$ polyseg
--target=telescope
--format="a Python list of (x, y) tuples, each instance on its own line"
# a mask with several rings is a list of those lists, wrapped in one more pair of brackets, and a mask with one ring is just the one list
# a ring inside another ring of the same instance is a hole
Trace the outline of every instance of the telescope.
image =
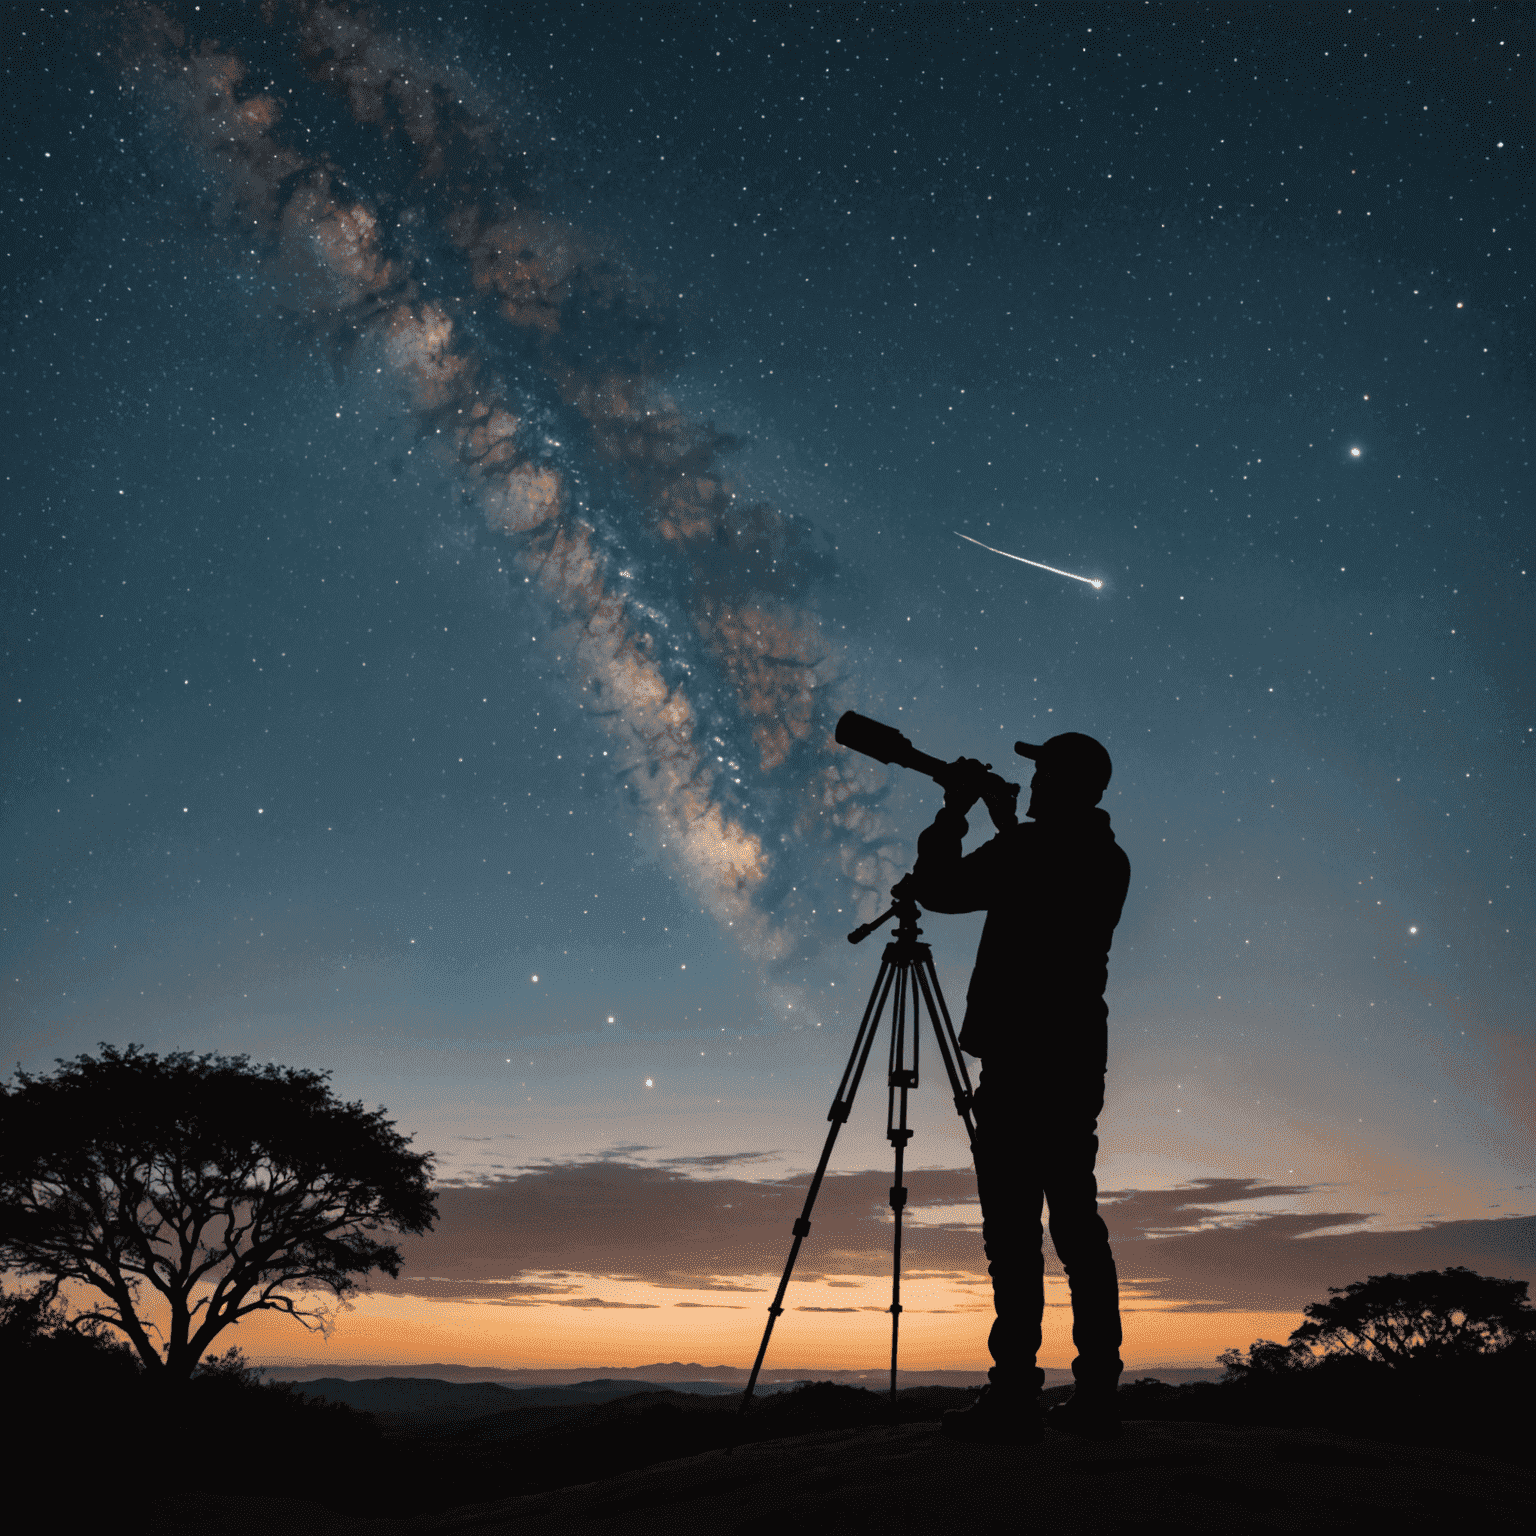
[[(906, 737), (892, 727), (849, 710), (841, 716), (835, 728), (834, 739), (841, 745), (885, 764), (893, 763), (920, 773), (947, 789), (956, 776), (956, 765), (917, 750)], [(1021, 786), (1005, 780), (988, 766), (988, 771), (981, 783), (980, 796), (991, 809), (994, 803), (1012, 810)]]

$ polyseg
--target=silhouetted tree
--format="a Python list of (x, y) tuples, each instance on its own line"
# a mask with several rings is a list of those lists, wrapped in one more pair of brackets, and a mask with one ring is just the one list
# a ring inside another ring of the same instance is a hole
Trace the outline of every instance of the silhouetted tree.
[(1412, 1362), (1444, 1361), (1491, 1354), (1536, 1337), (1536, 1313), (1527, 1300), (1528, 1282), (1487, 1277), (1459, 1265), (1445, 1270), (1371, 1276), (1342, 1288), (1330, 1288), (1328, 1301), (1309, 1304), (1303, 1311), (1308, 1320), (1290, 1334), (1291, 1348), (1353, 1357), (1397, 1367)]
[(1233, 1378), (1274, 1375), (1281, 1372), (1302, 1368), (1312, 1363), (1313, 1357), (1307, 1349), (1294, 1343), (1282, 1344), (1262, 1339), (1254, 1342), (1246, 1353), (1235, 1349), (1224, 1351), (1217, 1360)]
[[(421, 1233), (435, 1221), (430, 1155), (413, 1153), (383, 1111), (340, 1102), (328, 1088), (328, 1073), (249, 1063), (249, 1057), (154, 1053), (102, 1044), (100, 1057), (83, 1055), (44, 1077), (19, 1072), (0, 1092), (0, 1267), (44, 1278), (37, 1305), (52, 1305), (65, 1285), (92, 1289), (105, 1299), (79, 1313), (76, 1322), (107, 1324), (127, 1335), (150, 1376), (185, 1383), (220, 1330), (255, 1311), (276, 1310), (323, 1331), (332, 1315), (326, 1305), (358, 1290), (357, 1276), (376, 1268), (398, 1275), (400, 1250), (373, 1235), (382, 1231)], [(164, 1332), (145, 1314), (146, 1300), (169, 1311)], [(162, 1331), (163, 1354), (150, 1335)]]

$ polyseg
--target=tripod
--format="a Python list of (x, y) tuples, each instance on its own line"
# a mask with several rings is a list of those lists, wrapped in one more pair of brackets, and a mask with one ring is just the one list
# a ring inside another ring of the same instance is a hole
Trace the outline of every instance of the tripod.
[(888, 1001), (892, 1001), (888, 1078), (887, 1137), (894, 1150), (894, 1181), (889, 1193), (894, 1222), (891, 1318), (891, 1405), (896, 1403), (902, 1242), (902, 1215), (908, 1193), (902, 1182), (905, 1148), (912, 1134), (907, 1125), (908, 1092), (919, 1085), (918, 1061), (922, 1011), (925, 1006), (953, 1092), (953, 1100), (974, 1150), (973, 1090), (934, 967), (930, 945), (919, 942), (917, 902), (902, 891), (903, 881), (893, 888), (894, 903), (886, 913), (848, 934), (849, 943), (858, 944), (891, 918), (898, 919), (894, 936), (887, 946), (846, 1067), (827, 1117), (831, 1125), (801, 1213), (792, 1228), (793, 1240), (740, 1409), (747, 1411), (803, 1239), (810, 1233), (811, 1214), (840, 1129), (847, 1120)]

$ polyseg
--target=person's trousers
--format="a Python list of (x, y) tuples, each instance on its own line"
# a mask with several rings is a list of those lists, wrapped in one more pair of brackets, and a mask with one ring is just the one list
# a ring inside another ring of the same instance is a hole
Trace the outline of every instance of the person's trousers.
[(1074, 1379), (1085, 1386), (1113, 1388), (1122, 1372), (1118, 1280), (1105, 1223), (1097, 1212), (1096, 1127), (1104, 1095), (1104, 1052), (1091, 1049), (1054, 1057), (986, 1066), (976, 1096), (976, 1169), (996, 1317), (990, 1333), (991, 1381), (1000, 1388), (1038, 1394), (1045, 1377), (1037, 1365), (1045, 1300), (1043, 1207), (1048, 1205), (1050, 1237), (1068, 1277), (1073, 1315)]

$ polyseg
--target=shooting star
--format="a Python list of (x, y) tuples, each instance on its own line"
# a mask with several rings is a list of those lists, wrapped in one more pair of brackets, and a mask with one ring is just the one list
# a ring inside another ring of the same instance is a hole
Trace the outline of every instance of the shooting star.
[(956, 535), (986, 550), (1037, 568), (1089, 585), (1096, 591), (1102, 589), (1103, 583), (1101, 579), (1090, 578), (1072, 573), (989, 546), (967, 535), (956, 531)]

